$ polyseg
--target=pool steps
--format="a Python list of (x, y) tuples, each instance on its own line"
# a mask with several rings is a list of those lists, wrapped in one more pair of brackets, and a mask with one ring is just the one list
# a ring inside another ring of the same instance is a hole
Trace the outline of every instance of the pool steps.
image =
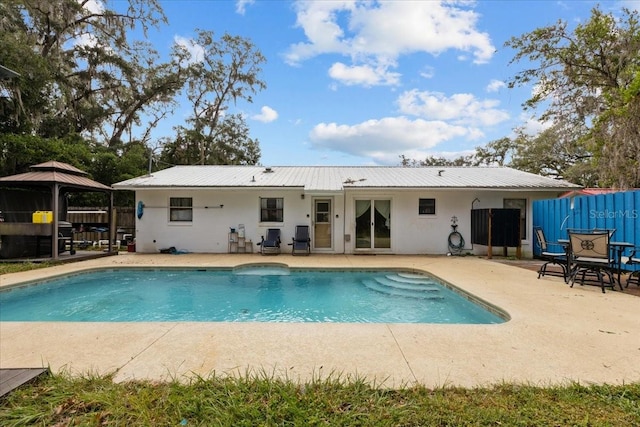
[(442, 289), (432, 282), (405, 282), (401, 281), (396, 278), (392, 278), (387, 276), (388, 277), (378, 277), (374, 278), (377, 282), (384, 286), (401, 289), (412, 290), (423, 292), (438, 292)]
[(430, 286), (431, 289), (440, 290), (440, 285), (426, 277), (421, 278), (423, 279), (408, 279), (401, 276), (393, 275), (389, 275), (385, 276), (376, 278), (390, 286), (404, 287), (406, 289), (424, 289), (425, 286)]
[(389, 275), (385, 277), (378, 277), (372, 280), (367, 278), (361, 282), (368, 288), (375, 291), (391, 295), (430, 300), (441, 300), (445, 297), (440, 295), (441, 289), (426, 278), (422, 277), (420, 282), (418, 277), (413, 277), (409, 278), (398, 275)]
[[(372, 290), (390, 295), (432, 300), (441, 300), (445, 298), (440, 294), (442, 290), (440, 285), (424, 275), (399, 272), (397, 273), (371, 279), (366, 279), (362, 281), (365, 286)], [(255, 265), (238, 267), (234, 268), (234, 274), (241, 275), (258, 275), (262, 276), (273, 275), (289, 275), (290, 271), (287, 266), (271, 265)]]

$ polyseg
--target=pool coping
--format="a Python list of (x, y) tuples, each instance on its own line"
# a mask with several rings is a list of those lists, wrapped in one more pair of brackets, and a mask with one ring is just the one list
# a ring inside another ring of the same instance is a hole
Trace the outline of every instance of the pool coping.
[(113, 373), (116, 381), (135, 379), (165, 380), (174, 379), (188, 380), (192, 376), (257, 374), (275, 376), (304, 382), (320, 377), (365, 378), (373, 383), (393, 387), (419, 383), (430, 387), (457, 386), (471, 387), (506, 382), (549, 385), (571, 382), (620, 384), (640, 381), (640, 345), (634, 337), (640, 329), (639, 298), (619, 292), (602, 293), (594, 287), (569, 287), (560, 278), (546, 277), (538, 280), (536, 272), (476, 257), (317, 255), (298, 257), (282, 254), (268, 260), (259, 255), (196, 254), (176, 255), (132, 253), (0, 276), (0, 288), (52, 276), (99, 268), (135, 267), (146, 268), (186, 267), (227, 268), (245, 264), (281, 263), (291, 268), (387, 268), (430, 273), (508, 313), (512, 317), (506, 323), (483, 325), (400, 324), (241, 323), (191, 322), (82, 323), (64, 322), (0, 322), (0, 369), (41, 365), (55, 372), (66, 371), (74, 374)]

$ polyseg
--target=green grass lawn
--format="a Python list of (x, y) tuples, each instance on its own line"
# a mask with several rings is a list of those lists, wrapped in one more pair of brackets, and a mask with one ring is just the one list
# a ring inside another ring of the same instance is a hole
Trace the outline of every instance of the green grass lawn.
[(35, 269), (48, 267), (55, 265), (49, 262), (37, 263), (26, 262), (24, 263), (0, 263), (0, 275), (4, 274), (13, 273), (32, 270)]
[(491, 387), (470, 389), (449, 387), (430, 389), (418, 386), (390, 389), (372, 386), (363, 380), (344, 381), (338, 378), (318, 380), (302, 385), (292, 382), (262, 376), (197, 378), (189, 384), (177, 382), (136, 382), (114, 383), (110, 376), (73, 377), (63, 374), (47, 376), (10, 394), (0, 403), (0, 426), (67, 426), (71, 425), (94, 426), (107, 425), (132, 426), (376, 426), (640, 426), (640, 383), (620, 386), (570, 384), (560, 387), (537, 387), (525, 385), (502, 384)]

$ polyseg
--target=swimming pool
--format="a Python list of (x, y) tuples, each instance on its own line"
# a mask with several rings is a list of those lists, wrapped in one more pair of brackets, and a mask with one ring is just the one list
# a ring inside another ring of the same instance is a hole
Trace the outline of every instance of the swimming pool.
[(292, 269), (269, 266), (231, 269), (109, 269), (71, 275), (28, 286), (22, 286), (0, 291), (0, 321), (140, 322), (186, 321), (219, 322), (334, 322), (357, 323), (442, 323), (475, 324), (501, 323), (506, 320), (495, 310), (468, 295), (457, 292), (436, 277), (395, 270), (332, 270)]

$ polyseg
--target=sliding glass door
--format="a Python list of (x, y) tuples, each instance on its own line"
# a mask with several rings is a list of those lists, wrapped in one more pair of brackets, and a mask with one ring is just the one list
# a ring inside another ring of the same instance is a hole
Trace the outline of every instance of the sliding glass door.
[(356, 249), (386, 249), (391, 248), (391, 220), (390, 216), (391, 210), (391, 200), (384, 200), (368, 199), (366, 200), (356, 200), (356, 207), (355, 211), (356, 221)]

